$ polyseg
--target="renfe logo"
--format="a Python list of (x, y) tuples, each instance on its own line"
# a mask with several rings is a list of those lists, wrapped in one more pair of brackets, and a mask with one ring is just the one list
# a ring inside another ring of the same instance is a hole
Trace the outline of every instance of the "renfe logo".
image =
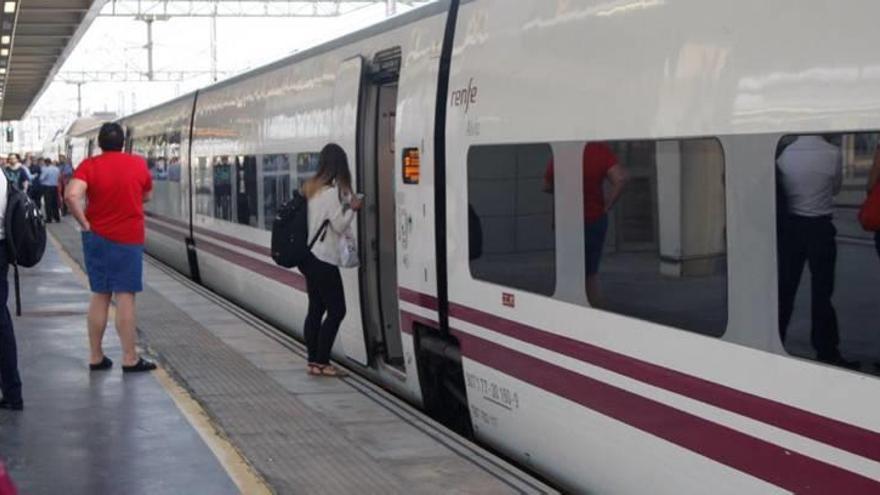
[(471, 104), (476, 104), (478, 91), (478, 87), (473, 84), (473, 78), (470, 78), (467, 88), (465, 88), (453, 91), (451, 95), (451, 105), (454, 107), (458, 107), (465, 106), (465, 113), (467, 113)]

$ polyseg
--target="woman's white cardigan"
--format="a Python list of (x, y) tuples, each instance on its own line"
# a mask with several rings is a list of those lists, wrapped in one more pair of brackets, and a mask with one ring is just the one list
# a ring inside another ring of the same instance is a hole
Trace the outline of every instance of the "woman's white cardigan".
[(340, 201), (338, 188), (334, 186), (326, 186), (308, 200), (308, 212), (309, 242), (314, 239), (321, 226), (325, 221), (330, 220), (323, 239), (319, 238), (312, 248), (312, 252), (317, 259), (336, 266), (340, 265), (339, 240), (340, 236), (348, 229), (355, 215), (354, 211)]

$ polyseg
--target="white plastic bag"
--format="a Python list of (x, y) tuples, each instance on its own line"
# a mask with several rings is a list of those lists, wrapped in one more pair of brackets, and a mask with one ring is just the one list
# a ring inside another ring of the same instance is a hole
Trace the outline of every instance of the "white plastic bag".
[(359, 255), (358, 251), (357, 240), (351, 228), (349, 226), (339, 237), (338, 248), (340, 261), (339, 266), (343, 268), (353, 268), (359, 266)]

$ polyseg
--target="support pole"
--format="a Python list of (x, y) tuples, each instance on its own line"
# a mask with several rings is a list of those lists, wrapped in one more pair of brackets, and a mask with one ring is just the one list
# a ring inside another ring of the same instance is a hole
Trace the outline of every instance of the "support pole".
[(211, 38), (210, 43), (211, 67), (211, 73), (212, 81), (216, 82), (218, 79), (218, 65), (217, 42), (217, 27), (218, 1), (215, 0), (213, 8), (213, 14), (211, 18), (211, 25), (210, 34)]
[(153, 44), (152, 27), (154, 19), (151, 17), (147, 17), (143, 19), (146, 24), (147, 28), (147, 43), (145, 47), (147, 51), (148, 62), (147, 79), (152, 82), (154, 78), (153, 65)]
[(83, 82), (78, 82), (76, 83), (77, 89), (77, 118), (82, 117), (82, 88)]

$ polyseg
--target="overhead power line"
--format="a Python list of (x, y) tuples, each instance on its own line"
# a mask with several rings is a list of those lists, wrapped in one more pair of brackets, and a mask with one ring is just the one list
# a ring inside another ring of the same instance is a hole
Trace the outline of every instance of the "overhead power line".
[(396, 14), (398, 4), (412, 6), (429, 3), (425, 0), (335, 0), (331, 1), (307, 0), (294, 1), (290, 0), (111, 0), (100, 15), (106, 17), (126, 17), (163, 19), (173, 17), (233, 17), (237, 18), (248, 17), (337, 17), (375, 4), (384, 4), (388, 15)]

